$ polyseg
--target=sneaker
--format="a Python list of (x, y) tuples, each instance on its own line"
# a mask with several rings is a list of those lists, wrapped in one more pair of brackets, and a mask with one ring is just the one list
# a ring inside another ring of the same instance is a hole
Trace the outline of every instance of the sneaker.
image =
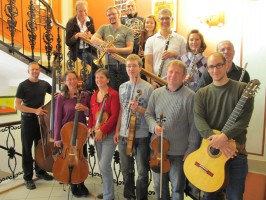
[(25, 184), (27, 189), (32, 190), (36, 188), (36, 186), (34, 182), (32, 181), (34, 180), (27, 180), (29, 181), (25, 180)]
[(79, 193), (82, 195), (80, 196), (84, 196), (84, 197), (88, 196), (89, 192), (85, 185), (84, 186), (84, 182), (79, 184), (77, 185), (79, 186), (77, 186), (79, 190)]
[(50, 175), (46, 172), (42, 174), (36, 174), (36, 177), (44, 180), (49, 181), (53, 180), (53, 176)]
[(76, 184), (72, 184), (71, 187), (71, 191), (73, 195), (74, 196), (78, 198), (82, 196), (81, 193), (80, 193), (78, 188)]
[(99, 199), (103, 199), (103, 193), (101, 193), (97, 195), (98, 200)]

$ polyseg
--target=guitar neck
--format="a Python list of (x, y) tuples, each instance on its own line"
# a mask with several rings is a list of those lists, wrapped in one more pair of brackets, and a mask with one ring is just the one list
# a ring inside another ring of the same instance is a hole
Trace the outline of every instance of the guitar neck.
[(238, 117), (239, 117), (246, 102), (248, 98), (242, 95), (234, 109), (226, 123), (223, 128), (221, 132), (226, 133), (230, 128), (236, 121)]

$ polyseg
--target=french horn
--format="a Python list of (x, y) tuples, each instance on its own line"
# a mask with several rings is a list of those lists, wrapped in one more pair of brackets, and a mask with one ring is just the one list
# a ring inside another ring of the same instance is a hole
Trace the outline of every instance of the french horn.
[(125, 24), (125, 26), (129, 27), (130, 29), (134, 30), (133, 33), (134, 39), (136, 39), (140, 37), (141, 32), (143, 24), (144, 23), (140, 20), (136, 18), (130, 18), (132, 19), (128, 19)]

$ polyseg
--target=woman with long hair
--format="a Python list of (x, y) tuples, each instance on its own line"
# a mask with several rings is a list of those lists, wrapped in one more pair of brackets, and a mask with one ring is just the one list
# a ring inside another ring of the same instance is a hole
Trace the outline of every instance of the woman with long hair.
[(149, 15), (145, 17), (143, 21), (142, 33), (139, 44), (140, 45), (139, 48), (138, 55), (142, 58), (144, 58), (144, 54), (145, 44), (148, 38), (154, 35), (157, 31), (157, 23), (154, 15)]
[[(81, 103), (77, 103), (77, 97), (79, 93), (78, 88), (78, 77), (75, 71), (68, 71), (64, 73), (63, 81), (64, 79), (64, 84), (60, 94), (57, 95), (56, 100), (55, 110), (54, 133), (54, 138), (55, 142), (54, 143), (56, 147), (62, 148), (62, 144), (60, 132), (63, 125), (70, 121), (74, 121), (76, 111), (79, 111), (79, 116), (78, 121), (86, 125), (86, 116), (89, 112), (89, 103), (90, 99), (87, 92), (81, 92), (80, 97), (81, 97), (80, 102)], [(88, 190), (84, 184), (84, 182), (78, 184), (71, 184), (71, 189), (72, 193), (75, 197), (88, 196)], [(86, 143), (83, 147), (83, 153), (86, 158), (87, 156), (87, 147)]]

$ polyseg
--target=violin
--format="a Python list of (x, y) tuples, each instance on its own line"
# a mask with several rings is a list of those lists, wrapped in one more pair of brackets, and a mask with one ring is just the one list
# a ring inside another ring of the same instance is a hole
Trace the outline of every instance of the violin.
[[(161, 135), (154, 139), (151, 144), (153, 154), (149, 162), (150, 166), (151, 169), (156, 173), (160, 173), (160, 199), (162, 199), (162, 174), (170, 171), (170, 162), (166, 154), (169, 149), (169, 147), (170, 145), (168, 140), (164, 138), (163, 137), (163, 130), (161, 134)], [(162, 127), (163, 117), (164, 119), (163, 114), (160, 114), (159, 125), (161, 127)]]
[[(126, 151), (126, 155), (130, 156), (131, 158), (133, 154), (133, 148), (135, 136), (136, 128), (136, 122), (137, 118), (136, 113), (131, 111), (129, 121), (129, 128), (128, 126), (129, 131), (128, 135)], [(142, 91), (141, 90), (137, 90), (137, 94), (135, 98), (135, 101), (138, 101), (139, 97), (142, 95)]]
[(58, 151), (58, 150), (54, 145), (54, 134), (53, 136), (54, 130), (54, 111), (55, 99), (54, 95), (56, 91), (56, 66), (59, 65), (59, 58), (58, 53), (54, 52), (54, 59), (52, 69), (52, 86), (51, 97), (51, 101), (42, 107), (43, 109), (48, 111), (47, 115), (38, 116), (38, 120), (40, 128), (41, 139), (38, 142), (38, 144), (35, 149), (35, 160), (38, 166), (42, 169), (49, 172), (52, 172), (52, 168), (55, 160), (56, 160), (56, 155)]
[[(170, 143), (169, 145), (169, 141), (165, 138), (163, 136), (163, 131), (161, 135), (156, 137), (151, 143), (152, 152), (153, 154), (151, 157), (150, 162), (149, 160), (150, 168), (156, 173), (167, 173), (170, 169), (170, 162), (166, 154), (169, 149)], [(162, 113), (160, 116), (159, 124), (162, 128), (163, 117)]]
[[(83, 154), (83, 147), (87, 140), (88, 135), (88, 131), (86, 125), (78, 121), (79, 111), (76, 111), (74, 121), (68, 122), (63, 126), (60, 132), (63, 144), (63, 148), (62, 152), (58, 157), (54, 164), (53, 169), (53, 175), (55, 179), (62, 183), (70, 184), (70, 183), (74, 184), (78, 184), (85, 181), (88, 176), (89, 169), (87, 160)], [(80, 101), (80, 95), (78, 95), (77, 102), (78, 104)]]
[[(105, 103), (106, 105), (106, 100), (107, 100), (109, 96), (108, 92), (107, 95), (106, 93), (103, 99), (103, 103), (100, 111), (97, 111), (95, 115), (95, 119), (97, 119), (96, 123), (94, 127), (94, 131), (93, 132), (96, 130), (97, 130), (108, 120), (109, 116), (109, 114), (108, 113), (104, 111)], [(108, 136), (105, 134), (103, 134), (102, 139), (103, 140)]]

